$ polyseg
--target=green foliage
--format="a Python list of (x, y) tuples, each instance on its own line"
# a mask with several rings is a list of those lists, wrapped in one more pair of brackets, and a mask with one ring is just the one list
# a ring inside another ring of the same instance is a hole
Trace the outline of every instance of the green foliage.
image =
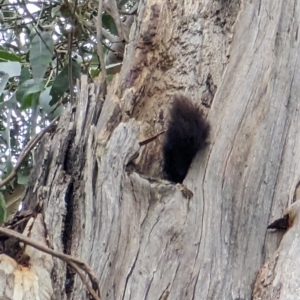
[(19, 80), (20, 80), (19, 83), (21, 84), (26, 81), (30, 79), (31, 77), (30, 71), (28, 67), (22, 66), (21, 71), (20, 77)]
[(19, 62), (13, 61), (11, 62), (0, 62), (0, 71), (9, 75), (9, 77), (19, 76), (21, 71), (21, 64)]
[(22, 61), (19, 56), (16, 55), (12, 53), (10, 53), (4, 50), (0, 50), (0, 62), (9, 62), (16, 61), (21, 63)]
[(9, 79), (9, 75), (6, 73), (2, 73), (1, 71), (0, 76), (0, 94), (2, 94), (4, 90)]
[(3, 171), (3, 175), (4, 174), (1, 178), (1, 180), (5, 179), (11, 172), (13, 169), (13, 164), (11, 160), (12, 159), (8, 159), (5, 163), (5, 167)]
[(3, 224), (5, 222), (6, 218), (6, 205), (3, 193), (0, 190), (0, 224)]
[[(67, 64), (58, 75), (54, 81), (51, 89), (50, 94), (52, 96), (52, 100), (50, 101), (50, 105), (54, 105), (59, 99), (59, 98), (63, 96), (63, 94), (69, 90), (69, 79), (70, 69), (68, 64)], [(80, 72), (81, 72), (79, 64), (73, 61), (72, 62), (71, 66), (72, 80), (73, 84), (75, 84), (77, 79), (80, 77)]]
[[(28, 96), (35, 94), (42, 91), (44, 88), (45, 83), (43, 79), (28, 79), (20, 84), (17, 90), (16, 95), (17, 100), (23, 103), (23, 102), (27, 100)], [(28, 108), (31, 106), (26, 106), (22, 108)]]
[(25, 174), (27, 173), (18, 172), (17, 177), (17, 183), (19, 184), (26, 185), (28, 183), (30, 175), (29, 173)]
[(48, 32), (43, 32), (36, 34), (33, 38), (31, 43), (30, 54), (30, 63), (32, 70), (32, 74), (34, 79), (42, 79), (46, 72), (52, 59), (52, 57), (54, 49), (54, 44), (53, 39), (50, 33)]
[[(29, 5), (21, 1), (5, 1), (0, 4), (0, 28), (1, 32), (0, 49), (0, 176), (9, 169), (8, 164), (14, 164), (25, 146), (38, 130), (45, 127), (52, 119), (61, 114), (70, 97), (69, 92), (71, 88), (76, 93), (75, 85), (77, 80), (80, 76), (82, 68), (91, 78), (98, 76), (101, 70), (97, 53), (96, 35), (98, 2), (89, 1), (85, 2), (79, 1), (75, 7), (72, 1), (63, 2), (50, 0), (39, 2), (33, 2)], [(105, 12), (102, 16), (102, 26), (112, 35), (118, 35), (115, 22), (111, 16)], [(27, 179), (33, 160), (30, 155), (18, 176), (18, 182), (23, 184)], [(117, 1), (119, 9), (130, 9), (136, 1), (126, 0)], [(103, 47), (108, 54), (113, 44), (103, 38)], [(108, 76), (109, 81), (113, 78), (114, 74)], [(72, 73), (72, 80), (68, 79)]]
[(39, 104), (43, 111), (50, 116), (51, 119), (53, 119), (62, 114), (63, 108), (62, 104), (58, 105), (59, 106), (50, 104), (52, 98), (50, 94), (51, 87), (47, 87), (40, 95), (39, 100)]
[(112, 17), (109, 15), (105, 13), (104, 13), (102, 17), (102, 22), (105, 28), (109, 29), (109, 30), (112, 34), (117, 35), (118, 33), (115, 23)]
[(107, 76), (107, 81), (110, 82), (113, 80), (114, 75), (110, 74), (108, 75)]

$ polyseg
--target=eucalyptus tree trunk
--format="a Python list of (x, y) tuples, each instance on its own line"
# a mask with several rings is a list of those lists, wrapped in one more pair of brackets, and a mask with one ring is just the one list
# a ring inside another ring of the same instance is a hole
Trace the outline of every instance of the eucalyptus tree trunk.
[[(300, 268), (291, 268), (292, 274), (287, 274), (286, 262), (295, 258), (300, 245), (297, 228), (297, 214), (292, 215), (295, 221), (279, 246), (282, 234), (266, 230), (268, 224), (282, 215), (285, 208), (296, 199), (294, 194), (300, 178), (299, 108), (300, 80), (299, 45), (300, 4), (294, 1), (209, 1), (143, 0), (140, 4), (137, 17), (133, 25), (121, 72), (115, 76), (107, 91), (99, 82), (87, 85), (87, 77), (82, 77), (76, 107), (68, 107), (60, 121), (56, 132), (45, 139), (39, 150), (38, 161), (24, 202), (26, 208), (34, 207), (39, 202), (42, 206), (44, 230), (40, 239), (45, 239), (53, 249), (73, 255), (87, 262), (97, 275), (102, 299), (165, 299), (252, 299), (273, 299), (299, 299), (299, 289), (294, 288)], [(212, 128), (208, 149), (195, 157), (184, 183), (195, 195), (188, 201), (175, 185), (161, 179), (161, 137), (143, 147), (138, 143), (165, 129), (171, 97), (179, 92), (187, 95), (205, 111)], [(45, 265), (45, 278), (52, 283), (48, 299), (88, 299), (87, 292), (80, 279), (59, 260), (53, 259)], [(257, 274), (266, 261), (264, 266), (253, 289)]]

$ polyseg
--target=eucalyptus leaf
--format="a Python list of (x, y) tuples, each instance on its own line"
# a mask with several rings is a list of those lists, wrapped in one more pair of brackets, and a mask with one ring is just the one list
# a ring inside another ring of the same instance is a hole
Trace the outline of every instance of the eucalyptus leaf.
[(4, 90), (9, 79), (9, 75), (6, 73), (2, 73), (1, 71), (0, 76), (0, 95), (2, 94)]
[(53, 110), (52, 109), (50, 103), (50, 102), (52, 98), (50, 95), (50, 93), (51, 87), (47, 87), (43, 92), (41, 92), (39, 99), (39, 103), (44, 112), (48, 114), (49, 113)]
[(39, 79), (44, 77), (45, 74), (50, 62), (51, 62), (54, 49), (54, 43), (51, 35), (50, 32), (46, 31), (45, 32), (41, 32), (33, 37), (32, 42), (31, 40), (30, 57), (30, 63), (32, 68), (33, 78)]
[(20, 57), (12, 53), (5, 50), (0, 50), (0, 62), (16, 61), (21, 63), (22, 61)]
[(0, 111), (7, 108), (14, 109), (16, 108), (17, 104), (16, 98), (16, 94), (15, 91), (7, 101), (4, 101), (0, 103)]
[(29, 69), (26, 67), (22, 66), (21, 70), (20, 79), (20, 84), (27, 80), (28, 80), (32, 77), (31, 76)]
[(3, 178), (1, 179), (4, 179), (12, 172), (13, 168), (13, 164), (11, 160), (7, 160), (6, 163), (5, 171), (5, 175), (1, 177)]
[(19, 184), (26, 185), (28, 183), (30, 176), (30, 174), (25, 174), (21, 172), (18, 172), (17, 175), (17, 183)]
[(6, 130), (2, 130), (4, 131), (0, 131), (1, 139), (5, 140), (6, 142), (6, 144), (8, 139)]
[[(63, 94), (69, 90), (69, 66), (68, 64), (64, 66), (64, 67), (60, 73), (55, 79), (52, 86), (50, 93), (52, 97), (51, 102), (50, 100), (50, 105), (53, 105), (57, 103), (59, 99), (63, 96)], [(81, 69), (80, 65), (76, 62), (72, 61), (72, 77), (73, 85), (77, 84), (76, 83), (76, 79), (80, 78)]]
[(12, 10), (4, 10), (6, 11), (1, 11), (3, 12), (3, 16), (6, 18), (15, 18), (16, 16), (16, 12)]
[(38, 92), (27, 95), (24, 99), (23, 99), (21, 107), (21, 110), (24, 110), (30, 108), (36, 109), (37, 105), (38, 105), (38, 101), (40, 93), (41, 92)]
[(5, 222), (6, 218), (6, 205), (4, 196), (2, 192), (0, 190), (0, 224), (3, 224)]
[(102, 16), (102, 21), (103, 27), (107, 28), (112, 34), (117, 35), (118, 35), (117, 27), (116, 27), (114, 19), (108, 14), (104, 13)]
[(51, 16), (52, 18), (56, 17), (60, 17), (61, 15), (60, 11), (61, 7), (60, 5), (56, 5), (58, 6), (54, 6), (51, 10)]
[(30, 79), (25, 81), (21, 84), (19, 86), (16, 93), (16, 97), (18, 101), (23, 102), (23, 101), (28, 95), (33, 94), (39, 92), (41, 92), (44, 88), (45, 83), (43, 79)]
[(0, 71), (8, 74), (10, 78), (11, 77), (18, 76), (21, 74), (21, 64), (19, 62), (13, 61), (9, 61), (11, 62), (0, 62)]
[(55, 119), (56, 117), (61, 116), (64, 110), (64, 108), (62, 104), (60, 104), (51, 114), (51, 119)]
[(50, 95), (50, 93), (51, 87), (48, 87), (41, 93), (39, 99), (39, 103), (41, 107), (46, 114), (51, 114), (51, 119), (53, 119), (62, 114), (63, 110), (63, 105), (59, 105), (54, 111), (56, 104), (51, 106), (50, 103), (52, 98)]

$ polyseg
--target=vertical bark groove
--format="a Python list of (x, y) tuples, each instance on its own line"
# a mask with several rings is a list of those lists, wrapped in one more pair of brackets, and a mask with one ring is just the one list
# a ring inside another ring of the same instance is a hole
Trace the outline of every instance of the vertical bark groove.
[[(131, 32), (122, 70), (114, 79), (107, 92), (98, 82), (88, 86), (86, 76), (82, 80), (75, 113), (69, 107), (60, 121), (57, 133), (42, 146), (44, 153), (34, 175), (37, 181), (27, 193), (27, 202), (32, 194), (43, 201), (47, 232), (51, 246), (59, 250), (65, 249), (62, 236), (67, 214), (72, 212), (64, 201), (69, 197), (73, 207), (71, 253), (80, 257), (89, 264), (98, 276), (103, 299), (217, 299), (251, 299), (253, 284), (258, 271), (266, 258), (271, 257), (258, 280), (264, 290), (257, 292), (257, 299), (274, 299), (297, 299), (297, 277), (281, 276), (297, 266), (294, 248), (298, 249), (297, 224), (293, 225), (284, 236), (281, 245), (272, 257), (281, 237), (267, 233), (267, 226), (273, 215), (280, 215), (287, 203), (292, 201), (300, 175), (299, 108), (300, 70), (298, 33), (300, 6), (296, 2), (255, 0), (242, 3), (242, 11), (239, 1), (163, 1), (149, 0), (140, 2), (139, 14)], [(144, 176), (158, 175), (160, 170), (161, 138), (141, 149), (138, 142), (164, 129), (169, 98), (180, 91), (199, 103), (204, 102), (212, 130), (209, 148), (195, 158), (184, 182), (195, 196), (188, 202), (172, 183)], [(65, 291), (66, 265), (53, 259), (56, 274), (53, 299), (66, 299)], [(76, 275), (70, 299), (87, 299), (88, 295)], [(67, 154), (70, 165), (64, 166), (64, 156), (68, 139), (72, 142), (72, 150)], [(138, 152), (140, 157), (135, 162), (139, 168), (126, 168)], [(43, 167), (49, 168), (45, 176)], [(74, 189), (70, 195), (70, 184)]]

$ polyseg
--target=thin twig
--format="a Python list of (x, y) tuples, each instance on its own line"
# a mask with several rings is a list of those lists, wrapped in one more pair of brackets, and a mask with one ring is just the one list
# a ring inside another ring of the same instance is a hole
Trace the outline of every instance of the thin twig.
[(124, 27), (121, 20), (117, 5), (116, 0), (110, 0), (104, 2), (105, 11), (109, 14), (111, 15), (115, 22), (119, 36), (122, 36), (123, 40), (125, 40), (128, 44), (129, 40), (127, 35), (128, 34), (124, 32)]
[(97, 19), (97, 50), (100, 63), (101, 69), (102, 74), (105, 81), (107, 80), (107, 74), (105, 66), (103, 49), (102, 46), (102, 18), (103, 4), (103, 0), (99, 0), (98, 10)]
[(155, 135), (151, 137), (140, 142), (139, 143), (140, 146), (143, 146), (151, 142), (157, 138), (164, 133), (165, 133), (165, 130), (162, 131)]
[(122, 15), (131, 15), (129, 16), (136, 14), (136, 12), (132, 12), (134, 13), (124, 11), (118, 10), (119, 14)]
[(37, 24), (41, 23), (40, 22), (40, 20), (42, 16), (44, 7), (44, 3), (42, 3), (42, 5), (39, 16), (38, 17)]
[(68, 35), (68, 78), (69, 82), (70, 100), (71, 104), (74, 104), (74, 92), (73, 79), (72, 68), (73, 64), (72, 59), (72, 49), (73, 31), (74, 29), (72, 28)]
[[(80, 271), (80, 270), (75, 263), (71, 262), (67, 263), (72, 267), (79, 276), (86, 287), (91, 295), (97, 300), (101, 300), (99, 296), (101, 295), (98, 296), (95, 291), (89, 284), (83, 275)], [(99, 293), (99, 290), (98, 291)]]
[(2, 181), (0, 183), (0, 188), (7, 184), (9, 182), (15, 177), (23, 162), (30, 152), (37, 144), (42, 138), (51, 128), (58, 118), (57, 116), (46, 128), (45, 128), (40, 132), (31, 140), (28, 143), (22, 150), (15, 166), (12, 170), (10, 174)]
[[(95, 292), (96, 288), (99, 292), (99, 288), (96, 276), (95, 275), (89, 266), (84, 262), (70, 255), (65, 254), (54, 250), (23, 235), (13, 230), (1, 227), (0, 228), (0, 233), (1, 233), (8, 236), (16, 238), (20, 241), (37, 249), (48, 254), (49, 254), (62, 260), (66, 263), (70, 265), (70, 262), (74, 264), (86, 273), (89, 277), (91, 281)], [(97, 296), (96, 300), (100, 300), (101, 299)], [(71, 267), (73, 267), (72, 264)]]
[(27, 216), (29, 217), (26, 217), (18, 221), (11, 225), (8, 225), (7, 228), (14, 228), (18, 226), (24, 222), (29, 220), (31, 217), (32, 216)]
[[(28, 9), (26, 4), (24, 0), (18, 0), (18, 4), (24, 9), (27, 14), (32, 20), (35, 25), (34, 28), (37, 34), (44, 44), (51, 54), (52, 56), (52, 52), (48, 45), (42, 37), (39, 31), (43, 31), (44, 29), (36, 20), (35, 18)], [(60, 60), (57, 52), (55, 48), (54, 47), (54, 52), (57, 59), (58, 65), (59, 63), (62, 67), (62, 64)], [(22, 1), (22, 3), (19, 2)]]
[[(77, 1), (75, 1), (74, 8), (70, 19), (72, 27), (68, 35), (68, 72), (69, 82), (70, 98), (71, 104), (74, 104), (75, 101), (74, 96), (74, 91), (73, 72), (73, 67), (72, 54), (72, 50), (73, 42), (74, 32), (76, 28), (76, 20), (78, 24), (79, 23), (76, 17)], [(65, 4), (70, 7), (71, 7), (67, 0), (66, 2), (65, 0)]]

